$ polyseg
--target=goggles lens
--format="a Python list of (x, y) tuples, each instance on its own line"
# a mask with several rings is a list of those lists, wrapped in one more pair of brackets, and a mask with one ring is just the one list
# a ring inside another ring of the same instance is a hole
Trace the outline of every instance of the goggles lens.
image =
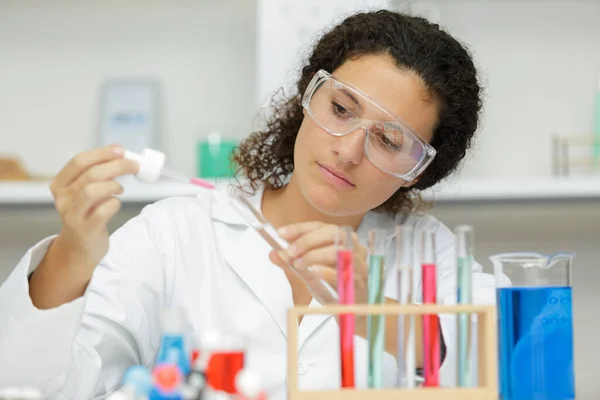
[(405, 176), (422, 171), (431, 160), (435, 152), (406, 125), (393, 116), (361, 92), (327, 75), (316, 76), (308, 89), (304, 99), (304, 105), (315, 122), (322, 128), (332, 135), (341, 136), (349, 134), (362, 128), (366, 133), (365, 140), (365, 154), (368, 160), (381, 170), (399, 176)]

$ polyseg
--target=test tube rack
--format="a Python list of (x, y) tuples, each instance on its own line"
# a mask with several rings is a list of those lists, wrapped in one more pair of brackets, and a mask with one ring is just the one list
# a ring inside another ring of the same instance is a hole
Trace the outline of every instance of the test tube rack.
[(600, 172), (600, 159), (593, 156), (594, 152), (594, 148), (600, 146), (600, 140), (596, 135), (590, 134), (586, 135), (578, 134), (552, 134), (551, 140), (552, 156), (552, 171), (554, 176), (563, 177), (569, 176), (575, 174), (592, 174)]
[[(288, 362), (287, 372), (288, 400), (369, 400), (397, 399), (410, 400), (498, 400), (498, 394), (496, 310), (495, 306), (469, 305), (395, 305), (389, 304), (365, 305), (326, 305), (322, 307), (295, 307), (288, 310), (287, 342)], [(297, 346), (298, 336), (298, 317), (302, 315), (328, 315), (353, 314), (357, 316), (380, 315), (389, 315), (420, 316), (430, 314), (444, 315), (461, 313), (476, 314), (478, 323), (477, 341), (478, 349), (478, 387), (459, 387), (454, 388), (438, 387), (418, 387), (414, 389), (398, 388), (374, 389), (346, 389), (323, 391), (301, 391), (298, 386)]]

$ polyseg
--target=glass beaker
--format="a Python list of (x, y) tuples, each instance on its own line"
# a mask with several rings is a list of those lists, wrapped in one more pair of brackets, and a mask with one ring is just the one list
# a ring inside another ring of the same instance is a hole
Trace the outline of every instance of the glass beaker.
[(497, 291), (499, 366), (499, 386), (500, 398), (504, 400), (566, 400), (575, 398), (573, 343), (571, 269), (574, 253), (559, 253), (552, 255), (523, 252), (498, 254), (489, 258), (493, 262)]

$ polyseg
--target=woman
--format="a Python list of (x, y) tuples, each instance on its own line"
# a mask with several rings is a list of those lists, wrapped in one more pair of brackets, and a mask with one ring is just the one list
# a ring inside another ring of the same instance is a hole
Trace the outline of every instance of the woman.
[[(295, 305), (318, 305), (302, 282), (282, 268), (287, 256), (299, 267), (316, 266), (327, 278), (332, 276), (335, 258), (334, 238), (340, 224), (356, 229), (356, 239), (364, 244), (366, 232), (372, 228), (392, 228), (401, 222), (413, 224), (417, 235), (425, 229), (436, 229), (440, 302), (452, 302), (454, 289), (454, 237), (448, 229), (432, 217), (411, 212), (416, 203), (413, 191), (430, 187), (449, 175), (463, 158), (479, 123), (480, 91), (475, 68), (467, 51), (454, 38), (426, 20), (386, 11), (353, 15), (319, 39), (298, 81), (298, 95), (274, 104), (274, 112), (265, 129), (251, 134), (234, 155), (246, 180), (243, 186), (251, 200), (291, 244), (284, 254), (275, 254), (229, 205), (229, 190), (205, 191), (196, 198), (171, 198), (147, 207), (108, 239), (106, 224), (119, 210), (117, 176), (135, 173), (138, 166), (124, 159), (122, 149), (114, 147), (93, 150), (76, 156), (53, 180), (51, 188), (64, 225), (57, 236), (45, 239), (29, 250), (0, 290), (1, 313), (0, 384), (25, 384), (40, 387), (51, 398), (85, 399), (113, 391), (127, 367), (134, 364), (152, 365), (160, 340), (160, 310), (175, 306), (186, 309), (189, 329), (200, 332), (210, 329), (246, 338), (248, 342), (247, 364), (261, 374), (274, 397), (285, 392), (286, 310)], [(299, 323), (300, 386), (304, 388), (336, 387), (339, 381), (336, 320), (323, 316), (305, 316)], [(454, 373), (454, 323), (441, 316), (443, 334), (447, 350), (441, 373), (450, 380)], [(474, 295), (477, 302), (493, 302), (493, 279), (477, 270), (474, 275)], [(386, 385), (394, 384), (394, 324), (387, 324)], [(364, 386), (365, 352), (364, 327), (359, 326), (356, 341), (359, 385)], [(365, 248), (358, 244), (355, 261), (358, 272), (365, 272)], [(388, 302), (394, 302), (394, 287), (387, 287)]]

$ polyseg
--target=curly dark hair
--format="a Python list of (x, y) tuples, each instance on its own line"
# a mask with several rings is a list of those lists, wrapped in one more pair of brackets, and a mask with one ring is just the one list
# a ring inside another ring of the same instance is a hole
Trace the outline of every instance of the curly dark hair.
[(294, 168), (294, 147), (296, 137), (304, 117), (301, 98), (314, 74), (321, 68), (332, 73), (347, 60), (370, 54), (384, 54), (392, 57), (400, 69), (409, 71), (421, 77), (428, 90), (441, 106), (431, 145), (438, 151), (436, 157), (412, 187), (402, 187), (375, 210), (393, 213), (416, 207), (420, 198), (419, 192), (436, 184), (456, 170), (470, 145), (479, 123), (479, 114), (482, 107), (482, 90), (478, 81), (477, 71), (469, 51), (458, 41), (438, 26), (425, 19), (387, 10), (381, 10), (356, 14), (348, 17), (321, 37), (315, 45), (297, 83), (297, 94), (289, 98), (271, 100), (271, 114), (264, 129), (253, 133), (243, 141), (233, 154), (233, 160), (238, 166), (238, 171), (250, 180), (252, 190), (256, 190), (258, 182), (262, 182), (266, 187), (275, 189), (283, 186)]

